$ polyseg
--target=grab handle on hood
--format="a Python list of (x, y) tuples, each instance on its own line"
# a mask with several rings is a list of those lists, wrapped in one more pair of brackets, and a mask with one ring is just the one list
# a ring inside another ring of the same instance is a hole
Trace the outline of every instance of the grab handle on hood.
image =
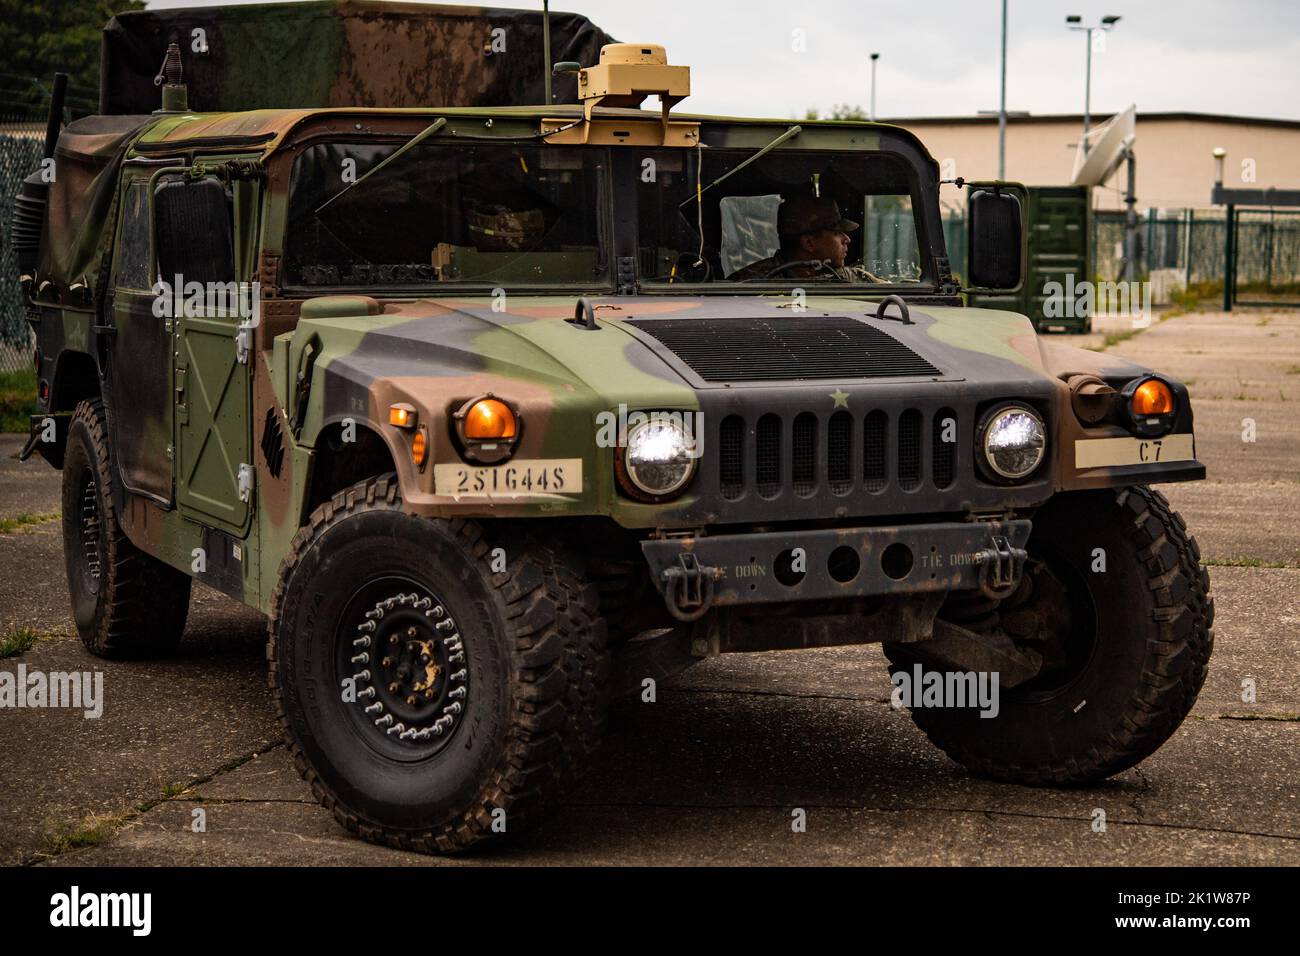
[[(905, 301), (899, 295), (888, 295), (882, 299), (878, 305), (875, 315), (876, 319), (890, 319), (899, 321), (903, 324), (913, 324), (910, 318), (910, 311)], [(891, 304), (899, 306), (899, 316), (890, 316), (886, 314), (886, 308)]]
[(594, 308), (586, 297), (579, 297), (575, 305), (575, 310), (573, 319), (567, 321), (576, 327), (586, 330), (600, 330), (595, 320)]

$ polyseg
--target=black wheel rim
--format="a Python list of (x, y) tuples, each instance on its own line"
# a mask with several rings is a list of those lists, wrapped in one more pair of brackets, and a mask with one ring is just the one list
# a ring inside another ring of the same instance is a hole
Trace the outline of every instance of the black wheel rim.
[[(1031, 551), (1023, 573), (1032, 579), (1037, 604), (1036, 611), (1050, 636), (1044, 641), (1036, 641), (1031, 645), (1043, 653), (1045, 663), (1037, 676), (1007, 691), (1008, 698), (1030, 704), (1042, 703), (1070, 692), (1088, 668), (1098, 650), (1099, 622), (1096, 603), (1087, 576), (1061, 554), (1049, 550)], [(1001, 612), (1007, 613), (1005, 601)]]
[(446, 748), (459, 729), (468, 703), (469, 677), (465, 648), (458, 624), (440, 598), (421, 584), (404, 578), (383, 577), (364, 584), (347, 602), (338, 626), (336, 663), (344, 703), (353, 724), (366, 744), (380, 754), (401, 761), (424, 760)]

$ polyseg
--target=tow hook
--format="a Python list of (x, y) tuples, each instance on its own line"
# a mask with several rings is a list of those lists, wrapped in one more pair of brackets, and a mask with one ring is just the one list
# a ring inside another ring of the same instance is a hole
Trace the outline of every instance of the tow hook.
[(664, 584), (664, 595), (668, 612), (679, 621), (688, 622), (700, 619), (711, 607), (714, 597), (715, 582), (723, 577), (725, 573), (723, 568), (701, 565), (693, 552), (685, 551), (678, 554), (676, 565), (664, 569), (660, 574)]
[(1019, 584), (1027, 554), (1026, 550), (1012, 547), (1006, 536), (996, 535), (990, 537), (990, 546), (976, 555), (976, 562), (979, 567), (979, 580), (981, 593), (993, 599), (1001, 599), (1010, 595)]

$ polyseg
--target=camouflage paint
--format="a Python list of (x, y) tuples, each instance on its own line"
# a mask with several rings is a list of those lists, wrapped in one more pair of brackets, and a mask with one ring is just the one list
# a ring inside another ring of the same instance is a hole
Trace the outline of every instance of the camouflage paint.
[[(267, 609), (280, 562), (305, 516), (319, 440), (327, 428), (349, 419), (380, 437), (396, 465), (405, 507), (413, 513), (503, 518), (601, 515), (631, 529), (697, 529), (716, 518), (690, 489), (680, 499), (658, 505), (632, 501), (619, 493), (613, 474), (613, 449), (595, 447), (596, 415), (602, 411), (724, 409), (741, 394), (695, 388), (625, 321), (657, 315), (708, 318), (761, 314), (797, 322), (784, 295), (691, 294), (593, 295), (599, 332), (572, 326), (574, 293), (509, 294), (505, 311), (493, 311), (490, 296), (459, 293), (424, 298), (376, 293), (378, 313), (299, 319), (301, 304), (316, 293), (280, 287), (279, 262), (283, 247), (289, 177), (298, 145), (317, 137), (390, 136), (398, 143), (444, 115), (449, 121), (438, 137), (481, 135), (488, 117), (501, 138), (534, 133), (541, 117), (577, 117), (578, 106), (528, 108), (412, 110), (259, 110), (241, 114), (164, 116), (142, 130), (130, 155), (157, 157), (195, 150), (207, 162), (234, 155), (263, 163), (264, 175), (256, 276), (262, 283), (263, 322), (256, 332), (251, 381), (252, 454), (257, 471), (253, 522), (240, 546), (243, 583), (231, 591), (251, 605)], [(1073, 439), (1128, 434), (1114, 426), (1084, 429), (1072, 415), (1066, 377), (1086, 372), (1120, 384), (1145, 370), (1123, 360), (1040, 341), (1024, 316), (915, 301), (911, 325), (874, 319), (875, 301), (837, 291), (821, 296), (815, 286), (807, 289), (809, 313), (865, 318), (941, 369), (937, 382), (845, 384), (860, 401), (877, 394), (1034, 396), (1053, 407), (1052, 465), (1047, 477), (1022, 488), (994, 489), (983, 508), (994, 513), (1034, 507), (1058, 490), (1128, 484), (1151, 477), (1150, 468), (1073, 469)], [(515, 458), (580, 458), (585, 483), (581, 495), (527, 499), (457, 498), (434, 485), (434, 465), (461, 462), (450, 438), (449, 415), (462, 401), (489, 391), (517, 405), (524, 423)], [(122, 511), (126, 532), (141, 548), (186, 571), (206, 532), (181, 511), (164, 511), (130, 495)], [(792, 124), (787, 120), (735, 120), (680, 116), (698, 120), (711, 145), (758, 149)], [(785, 149), (879, 147), (882, 128), (867, 123), (810, 123)], [(387, 425), (387, 407), (395, 401), (413, 405), (430, 438), (428, 461), (422, 470), (411, 461), (410, 433)], [(294, 409), (294, 375), (306, 344), (313, 339), (322, 346), (305, 409)], [(286, 454), (277, 476), (258, 447), (268, 414), (279, 422)], [(837, 383), (828, 380), (782, 389), (789, 400), (824, 404)], [(879, 516), (852, 499), (823, 518), (873, 520)], [(67, 319), (62, 348), (86, 343), (85, 318)], [(926, 176), (938, 174), (933, 159), (921, 151)], [(890, 134), (921, 149), (912, 134), (892, 130)], [(303, 425), (296, 439), (288, 425), (295, 412)], [(944, 506), (963, 511), (958, 492)], [(611, 116), (650, 116), (636, 111), (611, 111)]]

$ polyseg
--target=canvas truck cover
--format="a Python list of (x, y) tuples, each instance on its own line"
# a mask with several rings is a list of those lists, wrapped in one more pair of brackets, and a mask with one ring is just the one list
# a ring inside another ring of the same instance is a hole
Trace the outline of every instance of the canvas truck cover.
[(97, 275), (112, 240), (112, 230), (106, 229), (114, 203), (120, 165), (130, 142), (136, 133), (155, 118), (147, 115), (86, 116), (62, 128), (55, 150), (57, 174), (49, 189), (47, 227), (43, 232), (40, 250), (38, 275), (53, 279), (61, 294), (73, 283), (84, 278), (89, 285), (97, 287)]
[[(149, 113), (159, 107), (160, 93), (154, 82), (170, 41), (180, 45), (191, 111), (239, 111), (263, 108), (498, 106), (544, 104), (543, 17), (540, 11), (357, 0), (322, 0), (318, 2), (259, 4), (124, 12), (112, 18), (104, 28), (102, 42), (100, 113), (110, 114)], [(551, 12), (551, 62), (571, 60), (587, 65), (596, 64), (601, 46), (614, 40), (582, 16)], [(577, 101), (575, 74), (554, 77), (554, 102)]]

